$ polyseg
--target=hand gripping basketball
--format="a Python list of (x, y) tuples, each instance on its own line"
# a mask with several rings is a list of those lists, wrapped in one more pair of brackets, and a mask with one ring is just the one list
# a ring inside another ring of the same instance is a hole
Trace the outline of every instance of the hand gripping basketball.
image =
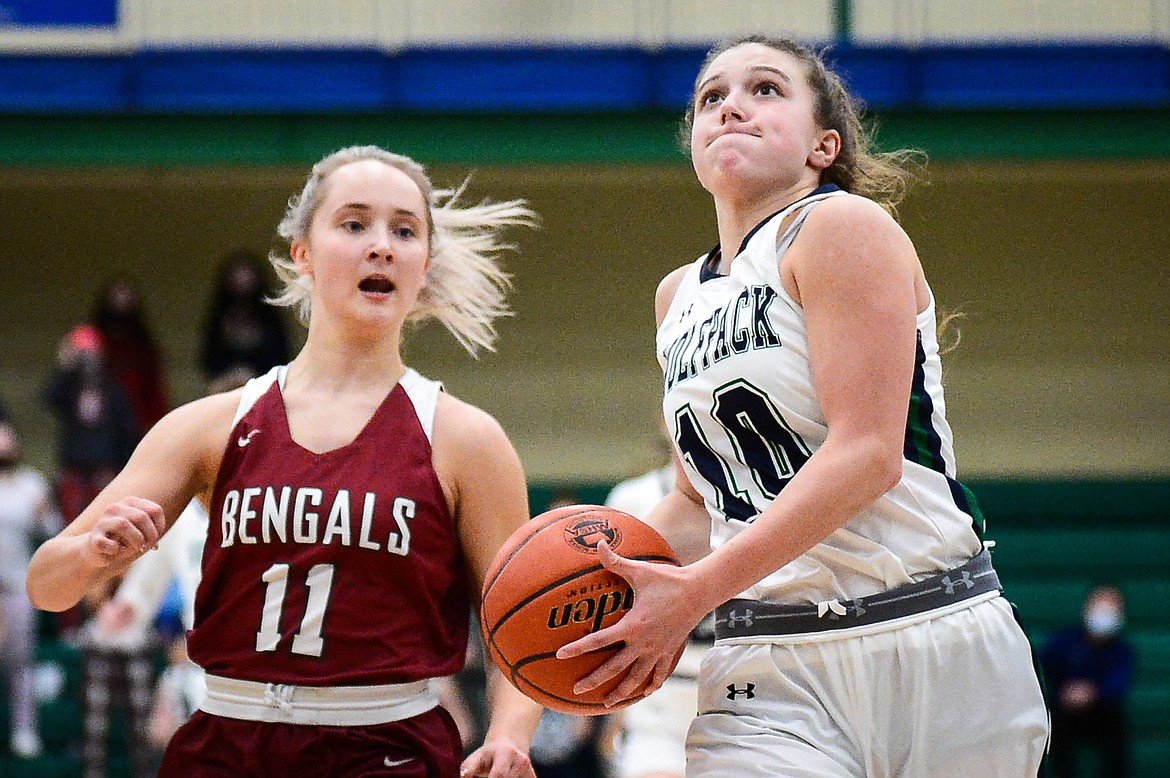
[[(480, 612), (484, 641), (488, 654), (515, 687), (540, 704), (568, 714), (600, 715), (633, 703), (644, 695), (644, 685), (618, 704), (606, 705), (604, 700), (620, 684), (620, 677), (582, 694), (574, 694), (573, 686), (621, 649), (617, 644), (570, 659), (556, 659), (556, 651), (562, 646), (615, 623), (633, 606), (634, 592), (626, 580), (604, 568), (598, 558), (598, 544), (603, 540), (619, 555), (640, 561), (678, 565), (678, 560), (668, 544), (654, 529), (629, 514), (602, 506), (576, 505), (558, 508), (539, 515), (520, 527), (498, 552), (485, 579)], [(681, 656), (682, 645), (673, 662)]]

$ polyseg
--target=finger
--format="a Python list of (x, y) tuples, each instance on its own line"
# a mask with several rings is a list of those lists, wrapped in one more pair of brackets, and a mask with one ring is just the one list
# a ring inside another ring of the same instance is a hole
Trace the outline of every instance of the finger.
[(663, 685), (667, 679), (673, 672), (675, 665), (674, 661), (659, 661), (655, 666), (651, 681), (650, 689), (645, 693), (647, 694)]
[(618, 555), (609, 545), (604, 539), (599, 542), (597, 547), (599, 560), (606, 569), (622, 575), (622, 570), (628, 570), (632, 561)]
[(568, 659), (583, 655), (622, 641), (619, 623), (587, 635), (563, 646), (557, 650), (556, 655), (557, 659)]
[(92, 544), (95, 550), (100, 554), (104, 556), (111, 557), (115, 556), (122, 551), (123, 547), (119, 541), (103, 535), (97, 535), (93, 537)]
[(629, 668), (635, 660), (635, 655), (631, 652), (623, 650), (617, 653), (575, 684), (573, 690), (575, 694), (583, 694), (596, 688), (616, 677)]
[(630, 669), (620, 683), (607, 696), (604, 701), (607, 706), (619, 703), (637, 695), (640, 689), (646, 685), (646, 680), (654, 666), (650, 662), (637, 661), (630, 665)]
[(166, 528), (165, 515), (160, 505), (152, 501), (131, 495), (122, 500), (124, 504), (140, 511), (146, 520), (140, 528), (143, 532), (145, 538), (149, 540), (152, 548), (157, 546), (157, 542), (164, 533)]
[(156, 547), (161, 534), (150, 511), (157, 511), (161, 516), (161, 508), (144, 500), (145, 507), (140, 507), (129, 502), (138, 498), (128, 498), (108, 508), (107, 514), (118, 520), (113, 526), (123, 529), (122, 534), (129, 540), (136, 541), (133, 547), (142, 552)]
[(124, 516), (112, 516), (109, 521), (98, 526), (99, 533), (111, 539), (123, 548), (142, 554), (147, 550), (146, 539), (141, 530), (134, 524), (132, 519)]
[(479, 776), (486, 775), (486, 767), (483, 763), (483, 755), (479, 749), (464, 760), (460, 768), (459, 774), (460, 778), (471, 778), (474, 776)]

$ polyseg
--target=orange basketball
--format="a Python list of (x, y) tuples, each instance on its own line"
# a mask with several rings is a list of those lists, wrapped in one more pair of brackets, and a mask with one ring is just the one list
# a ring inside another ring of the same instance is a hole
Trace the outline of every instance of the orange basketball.
[(604, 714), (640, 699), (639, 693), (620, 704), (606, 708), (602, 700), (620, 683), (620, 676), (585, 694), (573, 694), (573, 686), (619, 650), (615, 646), (563, 661), (554, 655), (560, 647), (617, 622), (633, 605), (633, 591), (624, 578), (605, 570), (598, 558), (597, 545), (602, 538), (620, 556), (643, 561), (680, 564), (669, 545), (654, 529), (627, 513), (597, 505), (574, 505), (553, 509), (530, 520), (517, 530), (498, 552), (485, 579), (480, 614), (484, 640), (489, 655), (515, 687), (535, 701), (560, 712), (588, 715)]

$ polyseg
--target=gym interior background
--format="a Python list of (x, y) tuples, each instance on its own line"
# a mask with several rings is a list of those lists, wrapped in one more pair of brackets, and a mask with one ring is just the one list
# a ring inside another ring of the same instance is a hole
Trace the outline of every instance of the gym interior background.
[(456, 186), (469, 176), (468, 199), (525, 197), (541, 217), (540, 229), (513, 233), (518, 251), (504, 258), (513, 279), (515, 316), (502, 322), (498, 352), (473, 361), (436, 325), (408, 337), (408, 362), (497, 416), (516, 443), (531, 480), (534, 512), (554, 489), (570, 487), (597, 501), (614, 481), (655, 464), (660, 380), (653, 354), (653, 290), (662, 275), (715, 243), (713, 211), (675, 140), (678, 122), (704, 49), (723, 36), (762, 31), (827, 45), (869, 107), (882, 148), (913, 146), (929, 156), (927, 172), (900, 209), (943, 311), (960, 311), (961, 342), (946, 360), (948, 413), (956, 433), (960, 473), (983, 503), (1002, 574), (1039, 633), (1073, 618), (1090, 582), (1119, 582), (1129, 596), (1131, 628), (1142, 656), (1135, 716), (1139, 765), (1151, 776), (1170, 758), (1170, 547), (1170, 120), (1170, 5), (1160, 0), (990, 0), (982, 3), (879, 0), (564, 2), (365, 0), (287, 4), (269, 0), (90, 0), (66, 5), (0, 0), (0, 232), (6, 244), (0, 315), (0, 394), (12, 408), (31, 463), (52, 473), (55, 430), (38, 399), (60, 337), (88, 313), (99, 285), (116, 274), (134, 278), (165, 353), (174, 401), (192, 400), (205, 390), (195, 367), (196, 342), (218, 257), (238, 246), (268, 252), (279, 216), (313, 161), (344, 144), (375, 143), (420, 159), (441, 185)]

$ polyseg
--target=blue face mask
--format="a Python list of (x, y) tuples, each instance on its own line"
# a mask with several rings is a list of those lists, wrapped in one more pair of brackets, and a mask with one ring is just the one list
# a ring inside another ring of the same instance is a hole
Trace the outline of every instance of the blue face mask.
[(1124, 622), (1120, 613), (1114, 608), (1094, 608), (1087, 613), (1084, 618), (1084, 625), (1087, 632), (1093, 637), (1102, 638), (1111, 637), (1119, 632)]

